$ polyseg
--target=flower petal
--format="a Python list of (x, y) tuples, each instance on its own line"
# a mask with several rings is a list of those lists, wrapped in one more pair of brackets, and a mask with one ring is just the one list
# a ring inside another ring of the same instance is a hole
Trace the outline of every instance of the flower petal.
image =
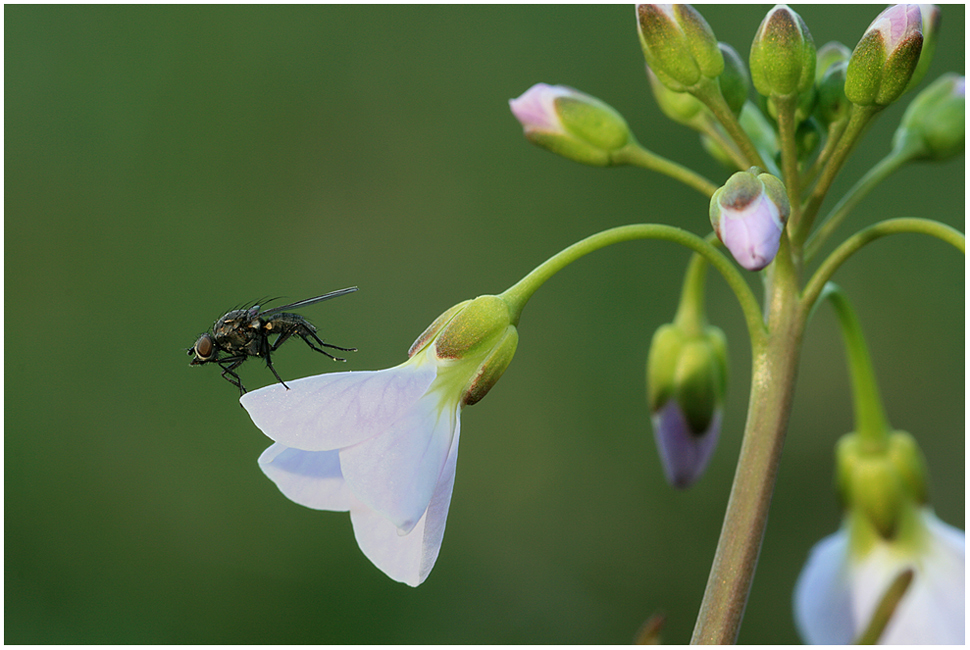
[(812, 548), (809, 558), (796, 583), (794, 594), (794, 610), (796, 626), (803, 640), (809, 644), (847, 644), (853, 641), (858, 624), (852, 617), (852, 591), (847, 563), (848, 559), (849, 543), (847, 531), (843, 528), (836, 533), (824, 538)]
[[(927, 547), (917, 558), (913, 558), (917, 572), (912, 583), (880, 640), (880, 644), (934, 644), (963, 645), (965, 641), (965, 533), (943, 522), (928, 509), (924, 509), (922, 516), (929, 535)], [(899, 570), (906, 565), (897, 559)]]
[(290, 391), (278, 383), (246, 394), (240, 400), (257, 426), (271, 439), (288, 447), (308, 451), (323, 451), (337, 449), (360, 442), (380, 433), (410, 409), (425, 392), (435, 378), (436, 368), (413, 357), (407, 362), (393, 368), (375, 371), (328, 373), (289, 381)]
[(262, 453), (258, 460), (261, 469), (277, 486), (286, 497), (298, 504), (319, 510), (346, 511), (350, 510), (352, 494), (346, 484), (340, 470), (338, 451), (309, 452), (286, 447), (279, 443), (274, 443)]
[(411, 531), (405, 535), (387, 519), (352, 497), (351, 517), (356, 539), (362, 551), (376, 566), (393, 579), (415, 587), (424, 581), (432, 569), (437, 558), (443, 537), (454, 484), (459, 438), (459, 420), (456, 412), (456, 426), (453, 443), (447, 459), (426, 512)]
[(424, 396), (405, 414), (379, 435), (339, 451), (343, 474), (355, 496), (368, 506), (385, 516), (405, 534), (413, 528), (427, 508), (454, 444), (455, 437), (458, 427), (460, 407), (456, 404), (457, 396), (446, 399), (435, 389)]

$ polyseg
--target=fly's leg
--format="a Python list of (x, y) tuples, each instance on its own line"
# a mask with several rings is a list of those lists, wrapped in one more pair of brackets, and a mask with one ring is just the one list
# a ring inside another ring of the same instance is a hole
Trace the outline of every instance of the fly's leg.
[[(283, 331), (281, 333), (274, 345), (270, 346), (268, 336), (263, 335), (260, 345), (261, 351), (261, 355), (265, 357), (267, 366), (282, 385), (289, 391), (289, 388), (282, 379), (273, 366), (271, 359), (271, 352), (278, 348), (283, 339), (285, 340)], [(286, 338), (288, 338), (290, 334), (286, 334)]]
[[(248, 357), (245, 354), (241, 356), (236, 356), (219, 359), (217, 362), (223, 370), (222, 375), (225, 379), (240, 389), (240, 397), (247, 392), (239, 377), (233, 370), (242, 364)], [(223, 365), (228, 363), (230, 365)]]
[(346, 361), (346, 359), (333, 356), (324, 350), (314, 345), (307, 336), (312, 337), (320, 346), (343, 351), (357, 351), (357, 348), (346, 348), (334, 345), (328, 344), (323, 341), (310, 329), (303, 327), (299, 327), (296, 332), (307, 344), (310, 348), (322, 353), (336, 361)]

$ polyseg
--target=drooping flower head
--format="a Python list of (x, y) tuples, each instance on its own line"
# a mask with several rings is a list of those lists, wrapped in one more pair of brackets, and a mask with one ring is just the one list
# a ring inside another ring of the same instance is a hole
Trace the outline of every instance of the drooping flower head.
[(364, 554), (391, 578), (415, 586), (424, 581), (435, 563), (441, 543), (453, 487), (459, 439), (461, 409), (480, 400), (501, 376), (514, 354), (518, 338), (516, 327), (511, 324), (507, 303), (497, 296), (483, 296), (448, 309), (420, 336), (410, 350), (410, 360), (396, 367), (377, 371), (331, 373), (289, 381), (290, 391), (276, 384), (247, 394), (240, 399), (256, 425), (275, 442), (260, 456), (259, 466), (290, 500), (310, 508), (350, 512), (356, 538)]

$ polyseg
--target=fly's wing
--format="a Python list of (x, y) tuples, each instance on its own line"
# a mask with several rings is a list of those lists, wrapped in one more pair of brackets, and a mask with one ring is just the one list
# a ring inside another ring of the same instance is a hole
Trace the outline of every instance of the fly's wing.
[(306, 306), (351, 293), (357, 291), (358, 287), (354, 286), (338, 290), (316, 297), (307, 299), (290, 304), (273, 308), (259, 313), (260, 317), (273, 314)]

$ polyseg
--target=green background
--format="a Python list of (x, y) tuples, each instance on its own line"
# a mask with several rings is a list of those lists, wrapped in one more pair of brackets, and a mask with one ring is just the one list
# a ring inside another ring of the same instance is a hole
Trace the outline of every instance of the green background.
[[(419, 589), (392, 582), (359, 553), (347, 514), (307, 510), (286, 500), (256, 467), (256, 457), (269, 443), (237, 404), (235, 390), (211, 367), (189, 368), (185, 348), (232, 306), (269, 295), (300, 299), (356, 283), (359, 293), (304, 310), (329, 342), (361, 348), (340, 368), (295, 342), (273, 357), (284, 379), (342, 369), (375, 369), (401, 363), (411, 342), (441, 311), (466, 298), (502, 291), (549, 255), (596, 230), (654, 220), (708, 233), (707, 200), (694, 191), (643, 170), (588, 168), (528, 145), (506, 103), (537, 82), (570, 84), (617, 107), (643, 144), (720, 182), (728, 174), (703, 154), (694, 133), (662, 118), (649, 92), (632, 7), (99, 7), (7, 6), (5, 10), (6, 64), (5, 641), (9, 643), (628, 643), (651, 612), (667, 612), (666, 641), (687, 641), (706, 581), (740, 443), (749, 378), (749, 349), (739, 309), (720, 277), (709, 280), (709, 315), (728, 335), (733, 366), (721, 443), (703, 480), (688, 492), (674, 492), (662, 477), (644, 398), (644, 360), (652, 332), (673, 317), (687, 252), (667, 242), (633, 242), (600, 251), (562, 272), (538, 292), (523, 315), (517, 358), (486, 401), (463, 412), (461, 453), (448, 527), (436, 568)], [(899, 235), (864, 248), (835, 276), (859, 309), (892, 424), (915, 434), (928, 458), (933, 502), (942, 519), (961, 527), (964, 520), (964, 263), (961, 254), (933, 239)], [(841, 344), (831, 309), (822, 308), (807, 333), (795, 404), (769, 525), (740, 642), (797, 642), (790, 606), (792, 586), (810, 547), (840, 523), (832, 482), (832, 445), (853, 425)], [(907, 167), (861, 204), (839, 235), (888, 216), (928, 216), (963, 229), (964, 161)], [(854, 45), (879, 7), (797, 6), (819, 45), (833, 39)], [(904, 106), (893, 106), (881, 115), (836, 185), (828, 206), (883, 154)], [(768, 6), (700, 8), (717, 34), (744, 54)], [(925, 84), (947, 70), (963, 73), (964, 7), (945, 6), (940, 44)], [(252, 361), (241, 372), (250, 389), (272, 382), (267, 369)]]

